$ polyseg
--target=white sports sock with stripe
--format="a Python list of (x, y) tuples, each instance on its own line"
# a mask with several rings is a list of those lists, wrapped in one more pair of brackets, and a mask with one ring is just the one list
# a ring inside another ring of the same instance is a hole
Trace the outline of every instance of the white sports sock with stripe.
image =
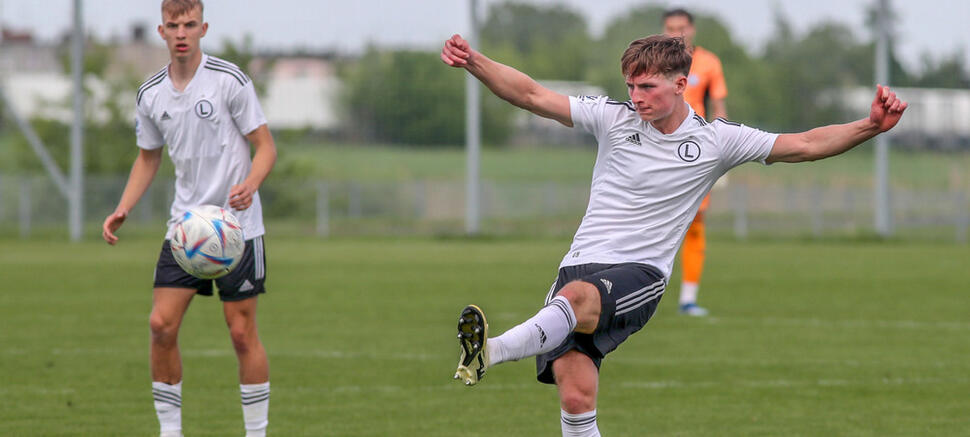
[(565, 410), (561, 410), (561, 427), (563, 437), (600, 437), (597, 424), (596, 413), (595, 409), (589, 412), (576, 414), (567, 413)]
[(246, 432), (246, 437), (265, 437), (268, 424), (268, 412), (270, 392), (270, 383), (267, 382), (259, 384), (240, 384), (241, 401)]
[(152, 381), (152, 389), (155, 407), (160, 426), (160, 433), (164, 435), (179, 435), (181, 428), (181, 406), (182, 402), (181, 391), (182, 382), (172, 385), (161, 382)]
[(486, 345), (489, 357), (489, 366), (495, 365), (505, 361), (514, 361), (548, 352), (559, 346), (576, 326), (576, 317), (568, 300), (561, 296), (556, 296), (533, 317), (514, 327), (497, 337), (488, 339)]

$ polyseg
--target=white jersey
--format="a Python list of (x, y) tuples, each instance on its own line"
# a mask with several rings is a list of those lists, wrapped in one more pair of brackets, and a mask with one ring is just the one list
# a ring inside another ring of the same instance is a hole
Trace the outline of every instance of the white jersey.
[(665, 277), (669, 278), (677, 250), (703, 199), (719, 177), (735, 166), (751, 161), (765, 162), (778, 135), (721, 120), (709, 123), (691, 110), (681, 125), (672, 134), (664, 134), (640, 118), (631, 102), (616, 102), (604, 97), (569, 97), (573, 124), (592, 133), (598, 141), (598, 151), (593, 173), (588, 207), (570, 248), (560, 266), (594, 263), (612, 264), (632, 262), (647, 264), (659, 268)]
[[(172, 204), (166, 239), (171, 238), (175, 222), (187, 209), (197, 205), (210, 204), (229, 209), (229, 194), (231, 187), (244, 181), (251, 169), (250, 145), (244, 135), (252, 132), (266, 122), (251, 80), (235, 65), (217, 58), (203, 54), (201, 62), (189, 84), (181, 92), (176, 90), (168, 75), (168, 66), (150, 78), (139, 88), (136, 99), (136, 134), (138, 147), (151, 150), (167, 145), (168, 151), (175, 168), (175, 198)], [(249, 240), (264, 234), (260, 197), (254, 192), (251, 206), (245, 210), (233, 212), (243, 227), (245, 238)]]

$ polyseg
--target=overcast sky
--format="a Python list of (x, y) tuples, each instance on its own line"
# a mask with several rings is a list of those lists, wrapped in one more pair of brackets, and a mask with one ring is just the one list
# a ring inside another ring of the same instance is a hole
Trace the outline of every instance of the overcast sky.
[[(210, 24), (210, 31), (204, 42), (220, 47), (223, 39), (239, 40), (246, 33), (251, 34), (258, 48), (293, 48), (334, 49), (345, 53), (358, 51), (368, 43), (426, 48), (437, 48), (449, 34), (465, 32), (469, 26), (469, 0), (275, 0), (271, 2), (254, 0), (206, 0), (206, 19)], [(638, 0), (524, 0), (536, 4), (564, 3), (585, 15), (595, 35), (599, 35), (609, 21), (631, 7), (645, 3), (683, 6), (716, 14), (731, 30), (734, 36), (752, 50), (759, 50), (772, 32), (773, 11), (779, 8), (799, 32), (822, 20), (835, 19), (856, 28), (860, 38), (868, 38), (863, 27), (865, 6), (877, 0), (751, 0), (709, 1), (689, 0), (659, 2)], [(898, 15), (898, 54), (907, 66), (918, 67), (921, 53), (928, 52), (936, 59), (959, 50), (970, 59), (970, 0), (890, 0)], [(69, 27), (73, 0), (0, 0), (0, 23), (10, 28), (31, 30), (42, 39), (52, 39)], [(127, 35), (132, 23), (139, 22), (155, 25), (160, 21), (159, 0), (84, 0), (86, 27), (102, 37)], [(498, 0), (479, 0), (484, 8)]]

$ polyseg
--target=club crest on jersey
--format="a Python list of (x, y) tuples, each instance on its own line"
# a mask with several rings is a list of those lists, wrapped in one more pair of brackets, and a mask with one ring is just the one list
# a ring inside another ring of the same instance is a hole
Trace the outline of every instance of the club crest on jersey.
[(683, 161), (688, 162), (694, 162), (699, 158), (700, 154), (700, 148), (696, 142), (690, 141), (685, 141), (679, 145), (678, 150), (678, 155)]
[(197, 116), (204, 119), (210, 117), (213, 113), (213, 107), (212, 103), (207, 100), (203, 99), (197, 102), (195, 106), (195, 112)]

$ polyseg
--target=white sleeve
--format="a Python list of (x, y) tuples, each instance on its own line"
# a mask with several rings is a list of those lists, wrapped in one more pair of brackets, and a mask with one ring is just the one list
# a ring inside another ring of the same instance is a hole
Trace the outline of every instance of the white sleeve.
[(245, 85), (236, 90), (234, 95), (229, 98), (229, 109), (231, 116), (240, 132), (245, 136), (267, 122), (260, 105), (252, 81), (248, 81)]
[(722, 119), (718, 119), (712, 122), (718, 135), (718, 141), (721, 147), (722, 161), (725, 171), (746, 162), (756, 161), (764, 164), (771, 151), (778, 134), (767, 132)]
[(599, 140), (606, 126), (605, 116), (608, 97), (604, 96), (569, 96), (570, 106), (570, 114), (574, 126), (582, 128), (592, 134)]
[(135, 123), (136, 143), (139, 148), (150, 150), (157, 149), (164, 146), (165, 142), (164, 138), (145, 108), (140, 104), (136, 104), (135, 115)]

